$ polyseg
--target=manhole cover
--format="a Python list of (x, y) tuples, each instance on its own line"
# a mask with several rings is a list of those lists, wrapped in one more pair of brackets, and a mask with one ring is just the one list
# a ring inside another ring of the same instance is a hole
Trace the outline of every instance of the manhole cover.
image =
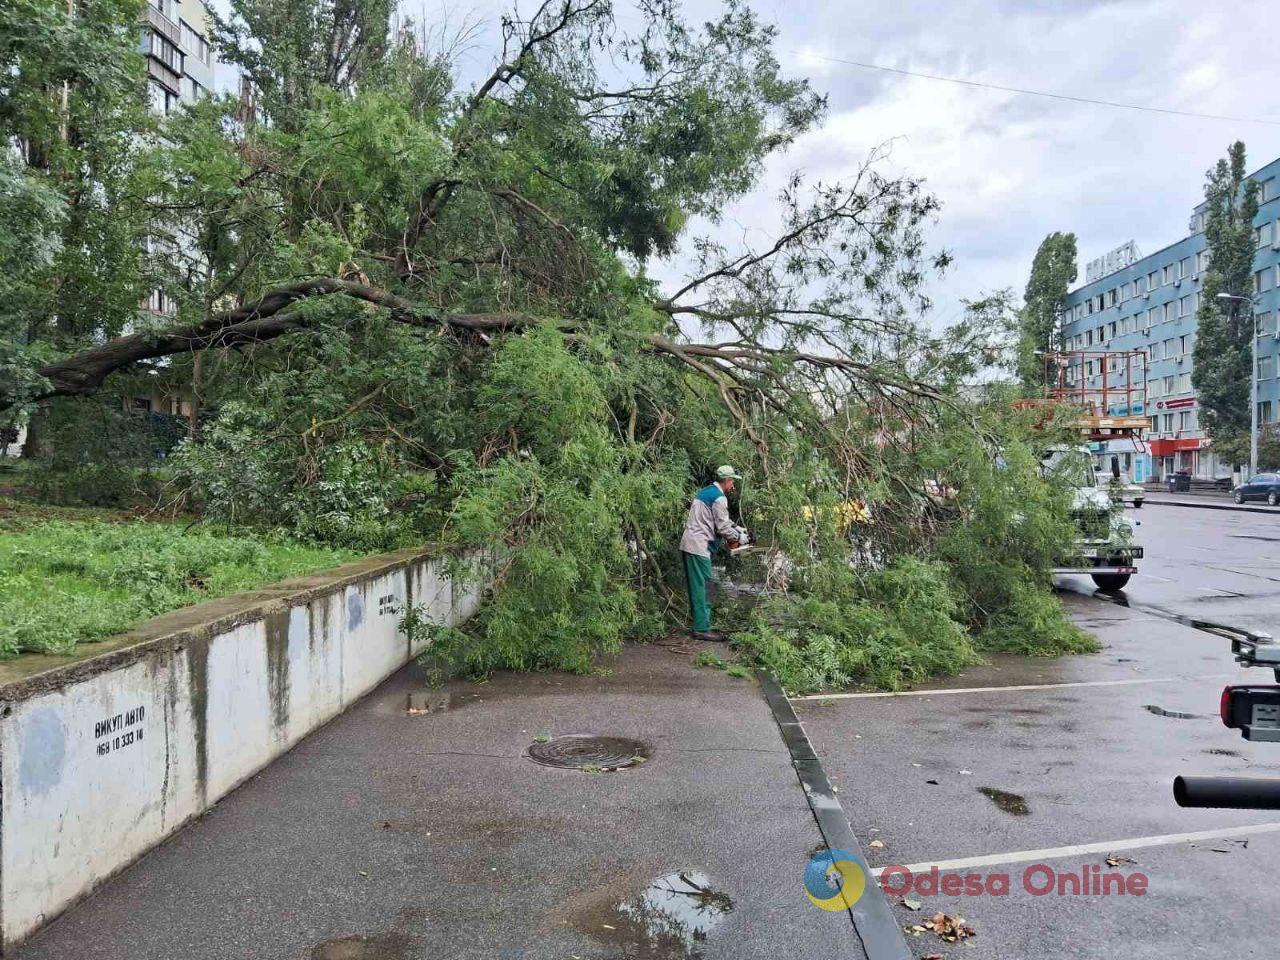
[(650, 748), (641, 741), (621, 737), (569, 735), (531, 744), (527, 751), (528, 758), (542, 765), (599, 772), (610, 771), (643, 763), (651, 754)]

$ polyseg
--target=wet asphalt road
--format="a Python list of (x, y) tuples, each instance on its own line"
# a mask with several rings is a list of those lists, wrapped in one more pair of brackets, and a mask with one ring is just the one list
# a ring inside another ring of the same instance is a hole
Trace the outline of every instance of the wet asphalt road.
[[(409, 667), (14, 953), (19, 960), (418, 960), (422, 958), (861, 958), (847, 915), (820, 912), (803, 898), (800, 875), (820, 836), (770, 712), (755, 684), (691, 665), (690, 656), (656, 646), (630, 649), (596, 677), (502, 676), (485, 685), (453, 684), (448, 708), (421, 715), (422, 677)], [(977, 936), (951, 945), (927, 931), (907, 937), (917, 955), (983, 959), (1275, 957), (1280, 939), (1280, 812), (1182, 810), (1172, 802), (1171, 779), (1179, 773), (1280, 777), (1280, 745), (1250, 744), (1219, 725), (1214, 713), (1222, 684), (1270, 679), (1232, 663), (1226, 640), (1168, 621), (1158, 609), (1272, 631), (1280, 601), (1280, 517), (1151, 506), (1137, 514), (1148, 555), (1130, 588), (1128, 609), (1071, 592), (1064, 597), (1075, 619), (1105, 644), (1100, 654), (1039, 662), (1007, 656), (930, 685), (921, 695), (802, 699), (793, 703), (873, 867), (961, 862), (947, 871), (1010, 880), (1009, 894), (968, 896), (912, 889), (921, 910), (893, 907), (904, 927), (940, 911), (967, 918)], [(586, 732), (637, 737), (654, 747), (651, 760), (636, 770), (591, 774), (538, 767), (521, 756), (535, 736)], [(1143, 896), (1033, 895), (1022, 886), (1025, 869), (1040, 862), (1063, 874), (1104, 865), (1108, 852), (1129, 859), (1110, 870), (1147, 879)], [(691, 898), (678, 876), (681, 870), (706, 892)], [(1090, 592), (1087, 578), (1072, 578), (1071, 587)]]
[[(982, 894), (949, 896), (917, 886), (904, 895), (922, 905), (914, 912), (892, 899), (902, 925), (918, 924), (937, 911), (964, 916), (977, 934), (962, 944), (946, 944), (928, 930), (908, 938), (917, 955), (1008, 960), (1027, 958), (1272, 958), (1280, 946), (1280, 811), (1183, 810), (1172, 800), (1171, 781), (1176, 774), (1280, 776), (1280, 744), (1250, 743), (1220, 725), (1216, 715), (1220, 689), (1228, 682), (1269, 683), (1270, 672), (1234, 665), (1226, 640), (1168, 621), (1158, 609), (1276, 633), (1280, 603), (1280, 518), (1164, 506), (1137, 512), (1148, 556), (1127, 591), (1129, 609), (1074, 593), (1063, 595), (1074, 618), (1105, 644), (1099, 654), (1043, 662), (1004, 657), (932, 685), (926, 696), (799, 699), (795, 707), (843, 800), (852, 825), (875, 867), (907, 865), (926, 875), (931, 864), (959, 861), (945, 872), (980, 876)], [(1078, 875), (1087, 867), (1147, 878), (1145, 895), (1076, 896), (1067, 880), (1064, 894), (1031, 895), (1024, 871), (1036, 864), (1031, 886), (1039, 890), (1050, 870)], [(1066, 578), (1065, 586), (1091, 593), (1088, 578)], [(989, 895), (1000, 888), (999, 874), (1009, 876), (1009, 895)], [(1007, 688), (1042, 684), (1070, 684), (1028, 691)], [(1203, 840), (1181, 836), (1204, 832), (1226, 832)], [(1134, 861), (1107, 866), (1108, 853)], [(893, 888), (906, 885), (898, 872)]]
[[(429, 694), (416, 667), (408, 667), (32, 939), (12, 955), (22, 960), (547, 960), (805, 958), (865, 958), (848, 914), (821, 912), (803, 896), (804, 865), (822, 839), (770, 710), (756, 683), (692, 664), (694, 652), (655, 646), (630, 648), (591, 676), (501, 675), (484, 684), (455, 683), (442, 701)], [(637, 738), (652, 750), (644, 765), (611, 773), (540, 767), (522, 755), (538, 738), (584, 733)]]

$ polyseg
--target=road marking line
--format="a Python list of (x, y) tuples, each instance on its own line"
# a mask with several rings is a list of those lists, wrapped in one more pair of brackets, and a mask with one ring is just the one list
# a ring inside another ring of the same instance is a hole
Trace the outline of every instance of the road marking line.
[(819, 694), (789, 697), (793, 701), (883, 698), (1011, 691), (1071, 688), (1079, 687), (1120, 686), (1153, 683), (1184, 682), (1197, 680), (1236, 676), (1235, 673), (1194, 677), (1168, 677), (1033, 684), (903, 691), (895, 692), (866, 692)]
[[(954, 870), (1102, 853), (1108, 853), (1195, 841), (1233, 838), (1245, 834), (1280, 833), (1280, 821), (1224, 829), (1154, 836), (1015, 852), (905, 865), (913, 873), (929, 870), (935, 866), (941, 871)], [(887, 867), (872, 868), (871, 874), (878, 878)]]

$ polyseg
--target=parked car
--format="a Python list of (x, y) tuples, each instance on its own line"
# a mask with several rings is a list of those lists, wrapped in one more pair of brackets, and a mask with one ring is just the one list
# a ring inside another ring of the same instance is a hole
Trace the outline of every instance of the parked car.
[(1095, 470), (1096, 483), (1097, 487), (1110, 493), (1113, 499), (1121, 502), (1132, 503), (1135, 508), (1142, 508), (1145, 496), (1145, 491), (1143, 487), (1133, 483), (1127, 472), (1121, 471), (1117, 478), (1111, 472), (1105, 469)]
[(1280, 504), (1280, 475), (1273, 473), (1260, 473), (1234, 489), (1233, 498), (1237, 504), (1243, 503), (1247, 500), (1258, 500), (1265, 499), (1269, 505), (1274, 506)]

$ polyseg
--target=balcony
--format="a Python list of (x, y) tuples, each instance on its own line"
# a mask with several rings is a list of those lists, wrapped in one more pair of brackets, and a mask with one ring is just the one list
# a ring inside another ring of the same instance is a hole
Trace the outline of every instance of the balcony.
[(146, 7), (147, 21), (157, 32), (181, 49), (181, 31), (179, 26), (158, 10), (149, 2)]

